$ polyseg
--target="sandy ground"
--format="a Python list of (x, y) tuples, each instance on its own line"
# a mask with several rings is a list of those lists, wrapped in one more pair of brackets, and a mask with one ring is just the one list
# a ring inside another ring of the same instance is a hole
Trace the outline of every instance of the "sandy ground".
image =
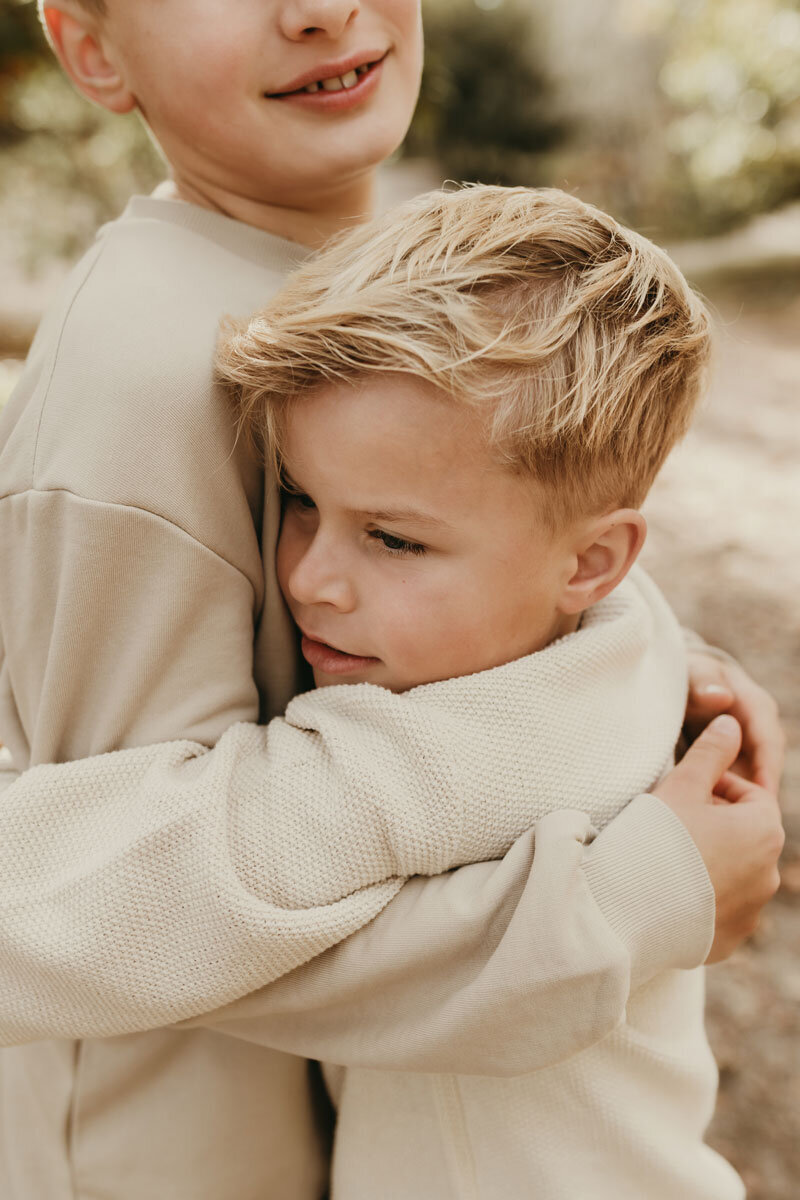
[[(778, 698), (790, 738), (783, 802), (788, 836), (781, 892), (764, 917), (760, 934), (729, 961), (709, 971), (709, 1026), (721, 1073), (721, 1094), (711, 1138), (745, 1176), (750, 1200), (795, 1200), (800, 1193), (800, 686), (800, 210), (767, 220), (722, 241), (674, 248), (676, 257), (713, 304), (717, 314), (718, 355), (712, 394), (691, 435), (666, 466), (646, 506), (651, 533), (644, 559), (684, 622), (732, 652)], [(53, 282), (47, 279), (17, 290), (5, 289), (0, 308), (0, 404), (18, 372), (20, 353)], [(435, 183), (429, 171), (410, 168), (390, 177), (383, 200), (394, 200)]]
[(685, 623), (730, 651), (778, 698), (790, 742), (782, 796), (787, 834), (782, 890), (765, 915), (759, 934), (727, 963), (709, 970), (709, 1029), (721, 1072), (720, 1102), (710, 1138), (745, 1176), (750, 1200), (796, 1200), (800, 1189), (800, 534), (800, 258), (762, 263), (743, 259), (696, 279), (717, 310), (717, 364), (711, 397), (689, 438), (667, 464), (646, 506), (651, 532), (645, 560)]

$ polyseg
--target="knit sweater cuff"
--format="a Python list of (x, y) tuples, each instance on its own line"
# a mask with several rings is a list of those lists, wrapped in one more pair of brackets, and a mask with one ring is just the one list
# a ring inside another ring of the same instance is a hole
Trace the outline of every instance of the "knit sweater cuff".
[(613, 932), (627, 947), (631, 957), (631, 991), (662, 970), (697, 967), (705, 961), (713, 942), (715, 918), (715, 893), (701, 854), (682, 821), (656, 797), (645, 793), (634, 799), (600, 834), (585, 853), (584, 872), (596, 902)]

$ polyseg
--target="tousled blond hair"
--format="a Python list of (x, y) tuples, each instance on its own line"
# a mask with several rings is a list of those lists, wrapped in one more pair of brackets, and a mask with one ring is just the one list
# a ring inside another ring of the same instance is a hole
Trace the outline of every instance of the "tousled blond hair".
[(707, 312), (667, 254), (602, 212), (559, 190), (473, 186), (425, 195), (344, 236), (303, 267), (265, 310), (223, 338), (218, 359), (220, 377), (233, 389), (242, 429), (263, 452), (279, 459), (287, 406), (326, 382), (355, 381), (380, 372), (407, 373), (428, 381), (453, 399), (485, 410), (489, 443), (512, 469), (528, 472), (551, 487), (555, 518), (641, 503), (669, 450), (685, 431), (702, 388), (710, 348)]

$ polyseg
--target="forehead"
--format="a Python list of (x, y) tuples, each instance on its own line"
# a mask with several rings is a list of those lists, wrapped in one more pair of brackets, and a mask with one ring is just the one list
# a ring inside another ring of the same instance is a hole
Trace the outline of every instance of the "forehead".
[(407, 485), (425, 486), (434, 481), (451, 482), (463, 475), (498, 470), (488, 446), (485, 422), (477, 412), (457, 402), (425, 381), (407, 375), (373, 375), (350, 384), (326, 384), (289, 405), (285, 424), (284, 453), (288, 469), (312, 474), (319, 480), (346, 482), (349, 486), (369, 481), (372, 486)]
[(309, 494), (319, 507), (354, 513), (420, 513), (459, 530), (496, 527), (510, 522), (525, 531), (541, 523), (542, 490), (530, 476), (517, 474), (499, 462), (489, 445), (485, 420), (480, 412), (454, 400), (427, 383), (408, 375), (371, 376), (355, 385), (327, 385), (289, 405), (283, 449), (285, 471), (296, 488)]

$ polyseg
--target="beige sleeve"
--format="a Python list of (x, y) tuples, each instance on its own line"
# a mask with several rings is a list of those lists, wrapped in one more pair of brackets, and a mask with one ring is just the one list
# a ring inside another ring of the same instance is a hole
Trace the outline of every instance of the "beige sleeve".
[[(498, 1051), (489, 1031), (466, 1060), (464, 1034), (507, 1008), (520, 1046), (526, 1045), (541, 1001), (561, 1027), (547, 1035), (574, 1051), (621, 1019), (632, 972), (701, 961), (710, 928), (707, 879), (696, 852), (668, 840), (685, 869), (668, 880), (657, 835), (639, 833), (632, 846), (623, 816), (621, 848), (638, 852), (654, 891), (616, 895), (613, 882), (622, 858), (585, 850), (589, 821), (570, 812), (553, 819), (553, 837), (523, 838), (503, 863), (401, 887), (405, 874), (439, 871), (474, 854), (480, 829), (462, 824), (466, 807), (479, 814), (480, 791), (492, 761), (491, 742), (473, 747), (479, 774), (438, 752), (450, 740), (427, 709), (403, 723), (399, 699), (382, 693), (385, 735), (373, 729), (354, 760), (352, 735), (335, 702), (323, 700), (315, 730), (312, 700), (299, 698), (296, 724), (234, 725), (209, 752), (198, 740), (136, 748), (57, 766), (36, 766), (4, 793), (0, 813), (0, 1040), (9, 1043), (54, 1036), (103, 1036), (171, 1023), (222, 1007), (321, 955), (317, 968), (292, 976), (289, 988), (308, 994), (309, 1028), (326, 1032), (326, 1015), (365, 1005), (373, 1015), (374, 1032), (362, 1042), (371, 1060), (434, 1070), (459, 1054), (477, 1070), (488, 1069)], [(197, 739), (255, 709), (250, 660), (253, 596), (243, 575), (169, 522), (147, 512), (49, 493), (30, 502), (54, 507), (42, 513), (38, 554), (16, 563), (15, 580), (27, 572), (21, 594), (38, 597), (35, 618), (60, 631), (41, 661), (26, 664), (44, 680), (42, 717), (31, 725), (53, 758), (125, 738), (150, 739), (188, 728)], [(334, 1061), (351, 1061), (361, 1034), (345, 1019), (324, 1046), (313, 1050)], [(444, 948), (480, 981), (472, 1002), (460, 972), (446, 970), (431, 947)], [(368, 924), (400, 892), (400, 906), (385, 924)], [(296, 1029), (304, 1004), (296, 995), (283, 1033)], [(438, 997), (443, 1018), (432, 1026), (423, 997)], [(399, 1012), (396, 992), (401, 969), (409, 984)], [(339, 956), (323, 954), (355, 932)], [(341, 689), (346, 710), (358, 689)], [(574, 1004), (552, 1004), (574, 988)], [(29, 508), (13, 517), (31, 525)], [(525, 789), (524, 772), (511, 787)]]
[(545, 1068), (599, 1041), (623, 1021), (630, 992), (661, 970), (696, 966), (706, 958), (713, 933), (714, 897), (701, 857), (681, 821), (655, 798), (646, 794), (634, 800), (593, 842), (587, 817), (571, 810), (552, 813), (516, 842), (502, 861), (470, 865), (433, 879), (412, 879), (368, 927), (284, 978), (210, 1016), (191, 1021), (246, 1040), (342, 1065), (417, 1071), (512, 1076)]

